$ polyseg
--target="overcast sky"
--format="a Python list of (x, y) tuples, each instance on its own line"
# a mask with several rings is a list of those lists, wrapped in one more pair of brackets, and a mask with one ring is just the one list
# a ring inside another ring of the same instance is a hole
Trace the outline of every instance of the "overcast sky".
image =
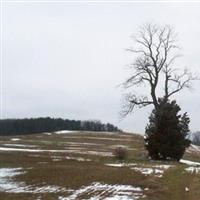
[[(135, 45), (130, 36), (136, 34), (140, 25), (147, 22), (153, 22), (161, 25), (168, 24), (172, 25), (178, 33), (179, 42), (182, 47), (183, 56), (179, 62), (180, 67), (187, 67), (195, 71), (200, 71), (200, 62), (199, 58), (200, 48), (200, 26), (199, 22), (200, 16), (200, 3), (193, 4), (173, 3), (163, 4), (151, 3), (57, 3), (10, 3), (6, 1), (3, 8), (3, 47), (3, 118), (16, 118), (49, 116), (83, 120), (92, 119), (99, 119), (103, 122), (110, 122), (125, 130), (140, 133), (144, 132), (152, 107), (136, 111), (122, 121), (119, 120), (119, 113), (121, 105), (123, 91), (118, 86), (129, 74), (127, 67), (134, 59), (134, 55), (124, 50)], [(184, 112), (188, 112), (191, 119), (191, 131), (200, 130), (199, 120), (200, 104), (200, 83), (196, 83), (192, 92), (184, 91), (176, 97)]]

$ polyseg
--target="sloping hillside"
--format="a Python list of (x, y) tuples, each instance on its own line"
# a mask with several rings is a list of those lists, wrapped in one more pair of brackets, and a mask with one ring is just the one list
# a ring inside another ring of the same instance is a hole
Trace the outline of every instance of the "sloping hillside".
[[(140, 135), (124, 133), (88, 132), (80, 132), (63, 131), (55, 133), (46, 133), (13, 137), (0, 137), (0, 199), (13, 200), (65, 200), (82, 199), (99, 200), (103, 199), (108, 200), (131, 200), (135, 199), (154, 200), (182, 200), (183, 198), (189, 200), (195, 200), (200, 199), (200, 163), (200, 147), (192, 145), (187, 151), (181, 163), (171, 162), (152, 161), (147, 159), (147, 155), (144, 148), (143, 139)], [(128, 149), (128, 158), (124, 161), (118, 162), (113, 155), (113, 151), (117, 146), (122, 146)]]

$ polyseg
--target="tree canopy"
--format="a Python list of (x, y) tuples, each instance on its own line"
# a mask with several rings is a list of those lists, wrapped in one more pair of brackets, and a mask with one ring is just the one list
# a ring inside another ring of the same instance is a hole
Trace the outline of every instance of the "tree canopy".
[[(137, 94), (132, 91), (127, 93), (125, 96), (125, 101), (121, 113), (123, 117), (132, 112), (135, 107), (139, 107), (139, 108), (147, 106), (152, 104), (156, 109), (158, 105), (158, 99), (161, 98), (165, 99), (166, 101), (171, 98), (171, 97), (185, 88), (191, 88), (191, 81), (198, 79), (198, 77), (192, 73), (189, 69), (181, 67), (177, 67), (175, 64), (176, 59), (181, 56), (179, 52), (180, 49), (177, 43), (177, 35), (172, 27), (167, 25), (163, 26), (159, 26), (154, 24), (146, 24), (139, 28), (139, 34), (134, 38), (135, 44), (134, 48), (129, 48), (128, 51), (135, 54), (134, 62), (130, 64), (130, 68), (131, 72), (130, 76), (122, 85), (126, 90), (131, 89), (131, 90), (139, 86), (145, 85), (148, 89), (149, 92), (144, 94)], [(159, 93), (157, 89), (162, 90), (162, 93)]]

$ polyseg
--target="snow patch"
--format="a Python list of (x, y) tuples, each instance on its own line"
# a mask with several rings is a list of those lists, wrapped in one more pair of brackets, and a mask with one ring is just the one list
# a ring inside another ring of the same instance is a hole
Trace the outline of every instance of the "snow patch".
[(185, 191), (188, 192), (189, 192), (189, 188), (187, 187), (185, 187)]
[(105, 164), (106, 166), (117, 167), (124, 167), (125, 166), (124, 163), (120, 163), (118, 164)]
[(187, 172), (194, 173), (199, 173), (200, 171), (200, 167), (196, 167), (190, 166), (192, 167), (189, 167), (185, 169)]
[(37, 187), (29, 185), (27, 185), (23, 182), (17, 182), (12, 180), (13, 177), (18, 175), (26, 173), (23, 169), (24, 168), (0, 168), (0, 192), (19, 193), (47, 193), (66, 192), (70, 192), (73, 190), (68, 190), (65, 188), (57, 186), (45, 186)]
[(16, 189), (17, 188), (21, 188), (19, 187), (23, 184), (19, 183), (16, 183), (12, 181), (12, 178), (17, 175), (23, 174), (22, 168), (1, 168), (0, 171), (0, 191), (2, 192), (7, 191), (11, 191)]
[(134, 168), (130, 168), (136, 171), (138, 171), (145, 175), (153, 174), (154, 170), (153, 168), (148, 168), (136, 167), (132, 167)]
[(94, 151), (86, 151), (84, 152), (79, 152), (79, 154), (84, 154), (88, 155), (86, 154), (93, 155), (102, 156), (109, 157), (113, 157), (113, 153), (109, 152)]
[(26, 148), (29, 147), (27, 148), (36, 147), (36, 145), (31, 145), (17, 144), (3, 144), (3, 146), (7, 146), (10, 147), (8, 146), (15, 147), (22, 147)]
[(83, 148), (70, 149), (66, 150), (48, 150), (44, 149), (46, 150), (38, 149), (28, 149), (18, 148), (14, 148), (0, 147), (0, 151), (7, 151), (24, 152), (38, 152), (36, 153), (43, 152), (60, 153), (71, 153), (87, 155), (95, 155), (100, 156), (111, 157), (114, 155), (110, 152), (93, 151), (86, 151), (88, 150), (83, 151)]
[(58, 200), (73, 200), (80, 199), (82, 195), (83, 196), (88, 196), (88, 198), (86, 199), (93, 200), (98, 200), (102, 199), (107, 200), (132, 200), (137, 199), (143, 196), (143, 190), (139, 187), (134, 187), (130, 185), (112, 185), (95, 182), (88, 186), (84, 186), (79, 189), (74, 191), (70, 196), (66, 197), (59, 196)]
[(120, 148), (118, 147), (124, 148), (128, 148), (130, 146), (124, 145), (112, 145), (109, 147), (114, 148)]
[(76, 142), (60, 142), (68, 145), (77, 146), (81, 146), (85, 145), (88, 146), (86, 145), (91, 146), (102, 146), (102, 144), (94, 143), (90, 143), (82, 142), (84, 143)]
[(168, 165), (162, 164), (164, 165), (155, 165), (152, 167), (156, 168), (165, 169), (166, 170), (170, 168), (171, 166), (172, 168), (172, 165)]
[[(103, 140), (118, 141), (130, 141), (130, 139), (124, 138), (117, 138), (103, 137), (97, 137), (87, 136), (82, 137), (85, 139), (98, 140)], [(80, 138), (80, 136), (66, 136), (66, 138)]]
[(180, 163), (186, 164), (192, 166), (200, 166), (200, 163), (198, 162), (191, 161), (182, 159), (181, 158)]
[(0, 168), (0, 180), (3, 178), (8, 177), (12, 177), (20, 174), (23, 173), (19, 171), (23, 169), (21, 168)]
[(0, 151), (9, 151), (24, 152), (62, 152), (60, 153), (64, 152), (68, 152), (68, 150), (48, 150), (34, 149), (28, 149), (16, 148), (12, 148), (0, 147)]
[(165, 170), (170, 169), (168, 168), (172, 167), (172, 165), (154, 165), (150, 167), (135, 167), (131, 168), (131, 169), (139, 172), (145, 175), (145, 176), (153, 174), (156, 178), (157, 177), (161, 178), (163, 175)]
[(31, 190), (31, 188), (25, 192), (32, 193), (53, 193), (62, 192), (67, 192), (65, 191), (70, 192), (73, 190), (68, 190), (65, 188), (57, 186), (43, 186), (41, 187), (35, 187), (34, 189), (34, 186)]
[[(131, 167), (130, 169), (137, 171), (145, 175), (148, 175), (153, 174), (157, 177), (162, 177), (164, 173), (164, 170), (166, 170), (173, 166), (171, 165), (154, 165), (150, 167), (146, 167), (144, 164), (144, 167), (139, 166), (138, 168), (137, 165), (139, 164), (133, 163), (108, 163), (104, 165), (107, 165), (105, 166), (118, 167)], [(132, 167), (132, 166), (136, 166), (137, 167)]]
[(118, 167), (128, 167), (135, 166), (138, 164), (134, 163), (109, 163), (104, 165), (107, 165), (105, 166)]
[(11, 141), (19, 141), (21, 139), (17, 138), (12, 138)]
[[(133, 198), (128, 196), (122, 196), (116, 195), (112, 197), (107, 197), (103, 199), (105, 200), (133, 200)], [(90, 198), (90, 200), (98, 200), (100, 199), (94, 198)], [(136, 199), (135, 197), (134, 199)]]
[(78, 131), (66, 130), (61, 130), (59, 131), (53, 132), (57, 134), (61, 134), (72, 133), (76, 132)]
[(42, 134), (48, 135), (52, 135), (52, 133), (45, 132)]
[(76, 160), (82, 162), (87, 161), (91, 161), (91, 159), (88, 159), (80, 157), (72, 157), (66, 156), (65, 158), (68, 160)]

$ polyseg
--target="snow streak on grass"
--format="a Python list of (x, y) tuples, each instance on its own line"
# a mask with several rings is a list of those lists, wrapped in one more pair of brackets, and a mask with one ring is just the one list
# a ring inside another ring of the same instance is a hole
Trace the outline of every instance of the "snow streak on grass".
[(135, 166), (138, 164), (134, 163), (109, 163), (111, 164), (107, 163), (109, 164), (105, 164), (106, 166), (115, 167), (128, 167)]
[[(200, 171), (200, 163), (198, 162), (196, 162), (188, 160), (181, 159), (180, 162), (184, 164), (191, 166), (184, 169), (186, 170), (186, 171), (190, 173), (199, 173)], [(193, 146), (195, 146), (194, 144)]]
[(50, 193), (63, 192), (70, 191), (72, 190), (68, 190), (62, 187), (54, 186), (48, 186), (36, 187), (29, 185), (28, 186), (23, 182), (17, 182), (12, 180), (13, 177), (21, 174), (26, 173), (22, 168), (1, 168), (0, 171), (0, 192), (19, 193)]
[(0, 189), (1, 193), (3, 191), (12, 191), (14, 188), (14, 190), (19, 187), (20, 184), (15, 183), (12, 181), (12, 177), (17, 176), (15, 175), (19, 175), (23, 173), (21, 170), (23, 169), (21, 168), (1, 168), (0, 171)]
[(12, 138), (11, 141), (19, 141), (21, 139), (17, 138)]
[(29, 148), (33, 148), (37, 146), (35, 145), (31, 145), (17, 144), (2, 144), (3, 146), (12, 147), (16, 147)]
[(188, 160), (181, 159), (180, 162), (181, 163), (186, 164), (192, 166), (200, 166), (200, 163), (198, 162), (196, 162)]
[(90, 159), (88, 159), (80, 157), (74, 157), (66, 156), (65, 158), (69, 160), (76, 160), (81, 162), (82, 160), (82, 162), (87, 161), (88, 162), (89, 161), (93, 161)]
[(77, 132), (78, 131), (65, 130), (60, 130), (62, 131), (57, 131), (53, 133), (60, 134), (64, 134)]
[(70, 196), (66, 197), (59, 196), (59, 200), (69, 200), (84, 199), (81, 197), (87, 196), (87, 199), (94, 200), (101, 200), (99, 199), (109, 200), (113, 199), (114, 200), (132, 200), (137, 199), (143, 196), (143, 190), (139, 187), (134, 187), (130, 185), (114, 185), (104, 184), (97, 182), (95, 182), (88, 186), (84, 186), (79, 189), (74, 191)]
[(200, 171), (200, 167), (196, 167), (190, 166), (192, 167), (189, 167), (185, 169), (187, 172), (194, 173), (199, 173)]
[(4, 147), (0, 147), (0, 151), (4, 151), (9, 152), (7, 151), (20, 152), (31, 152), (35, 153), (33, 152), (42, 153), (46, 152), (55, 153), (73, 153), (85, 155), (95, 155), (99, 156), (112, 157), (113, 155), (113, 153), (111, 152), (105, 152), (89, 150), (82, 151), (85, 149), (83, 148), (73, 148), (66, 150), (62, 150), (48, 149), (50, 150), (44, 149), (35, 149), (19, 148), (14, 148)]
[(130, 200), (137, 199), (143, 196), (143, 190), (139, 187), (134, 187), (130, 185), (114, 185), (104, 184), (96, 182), (88, 186), (82, 186), (80, 189), (76, 190), (67, 189), (63, 187), (46, 185), (47, 186), (36, 187), (29, 185), (24, 184), (26, 183), (21, 182), (17, 182), (12, 180), (13, 176), (19, 175), (25, 173), (25, 171), (21, 168), (1, 168), (0, 171), (0, 191), (2, 192), (17, 193), (31, 193), (35, 194), (50, 193), (67, 192), (72, 194), (66, 197), (59, 197), (59, 200), (71, 200), (82, 199), (83, 195), (88, 197), (87, 199), (95, 200), (102, 199), (123, 199), (121, 200), (130, 199)]
[[(151, 165), (151, 166), (143, 164), (142, 166), (136, 166), (139, 164), (133, 163), (115, 163), (117, 164), (113, 163), (115, 164), (105, 164), (106, 166), (117, 167), (128, 167), (133, 170), (141, 173), (145, 175), (152, 175), (152, 174), (157, 177), (162, 177), (164, 173), (165, 169), (166, 170), (173, 166), (171, 165)], [(132, 167), (133, 166), (135, 167)]]
[(137, 167), (133, 167), (135, 168), (130, 168), (136, 171), (138, 171), (145, 175), (149, 175), (153, 174), (157, 177), (162, 177), (162, 176), (164, 172), (164, 170), (163, 170), (152, 168)]

